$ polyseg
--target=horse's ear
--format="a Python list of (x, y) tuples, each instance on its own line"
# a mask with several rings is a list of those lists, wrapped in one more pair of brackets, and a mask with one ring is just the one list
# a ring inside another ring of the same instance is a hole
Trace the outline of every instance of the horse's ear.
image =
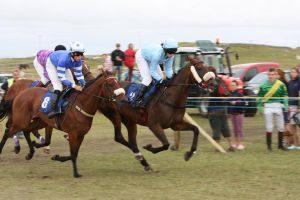
[(199, 64), (199, 63), (203, 64), (203, 61), (200, 59), (194, 56), (190, 55), (186, 56), (187, 61), (188, 61), (193, 65)]

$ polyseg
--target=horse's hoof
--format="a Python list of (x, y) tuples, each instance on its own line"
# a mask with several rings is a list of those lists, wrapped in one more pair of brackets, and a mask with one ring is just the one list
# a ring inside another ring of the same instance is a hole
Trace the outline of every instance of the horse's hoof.
[(74, 174), (75, 179), (76, 178), (79, 178), (83, 176), (79, 174)]
[(27, 160), (31, 160), (33, 158), (33, 154), (27, 154), (25, 158)]
[(189, 152), (189, 151), (185, 153), (184, 158), (185, 161), (188, 161), (192, 156), (195, 152)]
[(145, 165), (144, 170), (148, 172), (152, 172), (154, 170), (150, 167), (152, 166), (146, 166)]
[(60, 156), (59, 155), (55, 155), (50, 158), (53, 160), (58, 160)]
[(147, 144), (149, 145), (145, 145), (143, 148), (147, 150), (152, 152), (152, 144)]
[(15, 146), (14, 148), (14, 152), (17, 154), (19, 154), (20, 150), (20, 146)]

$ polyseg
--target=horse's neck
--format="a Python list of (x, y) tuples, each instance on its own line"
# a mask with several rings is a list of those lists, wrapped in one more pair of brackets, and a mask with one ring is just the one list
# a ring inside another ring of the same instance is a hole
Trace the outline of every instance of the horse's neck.
[(186, 102), (188, 95), (189, 85), (190, 87), (189, 83), (190, 71), (189, 73), (188, 68), (186, 68), (178, 74), (176, 76), (172, 82), (170, 88), (169, 86), (166, 92), (168, 95), (167, 100), (169, 101), (173, 101), (176, 105), (180, 106), (178, 105), (184, 106)]
[(83, 90), (76, 98), (76, 103), (80, 105), (85, 111), (90, 113), (91, 114), (95, 114), (98, 108), (98, 102), (95, 101), (102, 101), (94, 96), (100, 96), (100, 90), (104, 81), (100, 79), (98, 80), (97, 80), (88, 87)]

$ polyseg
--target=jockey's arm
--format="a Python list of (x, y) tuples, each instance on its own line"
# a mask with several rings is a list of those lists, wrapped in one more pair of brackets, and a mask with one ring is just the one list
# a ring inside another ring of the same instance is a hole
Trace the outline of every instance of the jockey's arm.
[(74, 67), (74, 74), (76, 78), (79, 82), (81, 86), (84, 86), (85, 85), (85, 81), (82, 71), (82, 65)]
[(173, 70), (172, 65), (173, 65), (174, 57), (173, 57), (169, 59), (165, 62), (165, 71), (167, 78), (170, 78), (168, 79), (172, 78), (173, 74)]
[(162, 78), (157, 71), (157, 67), (159, 66), (159, 60), (155, 59), (152, 59), (149, 65), (149, 70), (151, 77), (157, 81), (161, 80)]
[(58, 66), (57, 69), (58, 76), (62, 83), (64, 85), (68, 87), (74, 88), (75, 87), (75, 83), (73, 83), (67, 79), (66, 80), (66, 76), (65, 73), (66, 69), (67, 68), (63, 67)]

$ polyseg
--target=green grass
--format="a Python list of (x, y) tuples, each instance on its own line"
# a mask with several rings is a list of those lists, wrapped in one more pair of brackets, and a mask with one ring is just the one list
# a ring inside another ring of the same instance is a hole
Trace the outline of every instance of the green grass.
[[(198, 151), (187, 163), (183, 159), (183, 155), (190, 147), (192, 136), (189, 132), (182, 132), (182, 147), (179, 152), (167, 151), (156, 154), (149, 153), (142, 149), (142, 146), (151, 143), (155, 145), (159, 145), (158, 141), (146, 127), (139, 127), (138, 141), (142, 153), (154, 169), (151, 173), (145, 172), (133, 155), (128, 149), (113, 141), (113, 129), (109, 121), (102, 116), (97, 115), (92, 128), (82, 144), (78, 159), (78, 168), (83, 177), (78, 179), (72, 178), (71, 162), (60, 163), (50, 160), (50, 156), (55, 154), (68, 155), (68, 143), (63, 139), (62, 134), (56, 131), (52, 141), (51, 155), (46, 155), (39, 149), (31, 161), (26, 161), (24, 158), (28, 150), (24, 140), (21, 141), (22, 148), (20, 155), (14, 155), (12, 143), (10, 139), (0, 156), (1, 170), (0, 176), (1, 194), (1, 199), (125, 199), (176, 199), (211, 199), (215, 200), (236, 199), (297, 199), (300, 187), (298, 179), (300, 174), (298, 167), (300, 165), (299, 152), (295, 151), (285, 152), (276, 149), (276, 133), (273, 137), (273, 145), (274, 151), (270, 153), (266, 151), (262, 116), (254, 118), (245, 118), (245, 140), (246, 150), (242, 152), (237, 152), (222, 154), (215, 151), (214, 147), (201, 137)], [(206, 130), (210, 133), (207, 120), (195, 115), (191, 116)], [(167, 130), (168, 140), (172, 143), (172, 132)], [(226, 142), (221, 145), (227, 148)]]
[[(198, 152), (186, 163), (183, 158), (184, 153), (191, 147), (192, 135), (188, 132), (183, 132), (181, 149), (177, 152), (167, 151), (154, 155), (142, 149), (145, 144), (161, 145), (147, 127), (139, 127), (138, 141), (141, 151), (155, 171), (151, 173), (146, 173), (128, 149), (113, 141), (113, 128), (109, 121), (99, 114), (94, 121), (93, 127), (83, 142), (78, 159), (78, 168), (83, 177), (79, 179), (72, 178), (71, 162), (62, 163), (51, 161), (51, 156), (55, 154), (68, 155), (69, 151), (68, 143), (64, 140), (61, 133), (56, 130), (53, 135), (51, 155), (44, 154), (40, 148), (30, 162), (24, 158), (28, 150), (25, 140), (21, 140), (22, 149), (20, 155), (15, 155), (12, 151), (13, 147), (12, 140), (8, 141), (0, 157), (0, 178), (1, 192), (0, 199), (96, 199), (164, 199), (176, 200), (187, 199), (210, 199), (214, 200), (241, 199), (262, 199), (266, 200), (287, 199), (298, 199), (300, 187), (299, 182), (299, 169), (300, 163), (298, 151), (283, 152), (276, 149), (277, 134), (273, 135), (273, 146), (274, 150), (271, 154), (266, 151), (263, 118), (259, 115), (254, 118), (246, 118), (244, 126), (246, 151), (223, 154), (216, 152), (213, 146), (200, 136)], [(274, 47), (259, 45), (231, 44), (231, 50), (240, 52), (240, 60), (236, 61), (232, 60), (232, 64), (268, 61), (278, 62), (285, 68), (297, 65), (296, 55), (299, 54), (299, 49), (293, 49), (282, 47)], [(16, 67), (18, 63), (30, 63), (33, 57), (21, 59), (0, 59), (0, 72), (9, 71)], [(206, 120), (193, 113), (192, 117), (210, 134), (210, 129)], [(93, 71), (102, 60), (87, 59)], [(27, 71), (31, 76), (37, 77), (32, 66)], [(166, 130), (169, 140), (173, 144), (172, 131)], [(223, 141), (222, 146), (227, 149), (227, 144)], [(194, 108), (188, 111), (196, 113)], [(127, 134), (123, 127), (123, 134)]]

